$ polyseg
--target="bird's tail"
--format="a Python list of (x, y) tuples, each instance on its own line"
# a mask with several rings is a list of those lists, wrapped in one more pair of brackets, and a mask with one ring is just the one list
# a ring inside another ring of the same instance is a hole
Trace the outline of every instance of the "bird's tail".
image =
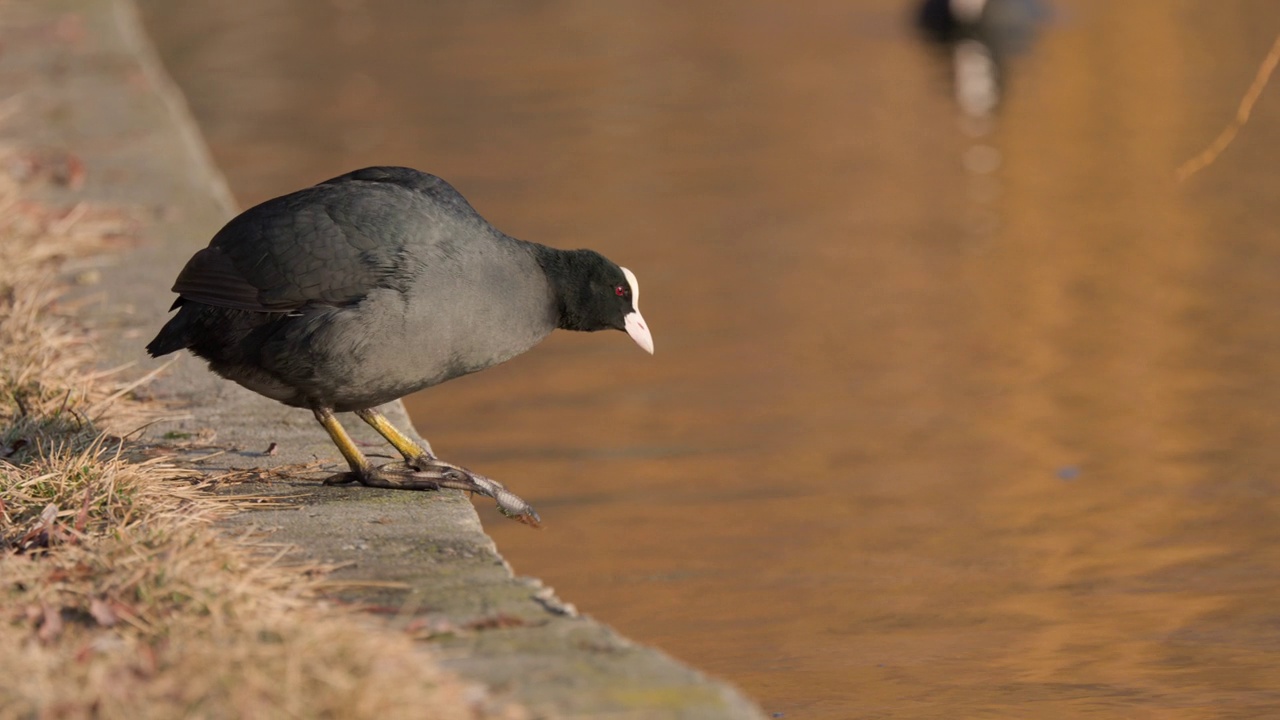
[(185, 308), (179, 308), (178, 312), (169, 320), (156, 336), (146, 347), (147, 353), (153, 357), (159, 357), (189, 347), (191, 343), (190, 334), (190, 312), (184, 312)]

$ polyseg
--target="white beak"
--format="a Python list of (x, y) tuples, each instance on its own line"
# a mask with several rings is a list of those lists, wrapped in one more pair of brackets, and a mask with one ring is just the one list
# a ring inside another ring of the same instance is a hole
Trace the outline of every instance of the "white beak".
[(624, 318), (624, 323), (627, 334), (643, 349), (652, 355), (654, 352), (654, 346), (652, 337), (647, 325), (638, 310), (628, 313)]

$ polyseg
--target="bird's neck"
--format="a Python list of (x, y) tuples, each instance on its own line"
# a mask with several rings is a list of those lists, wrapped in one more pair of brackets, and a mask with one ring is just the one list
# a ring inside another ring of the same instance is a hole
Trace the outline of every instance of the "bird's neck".
[(559, 329), (582, 331), (595, 329), (589, 322), (586, 314), (582, 310), (588, 291), (580, 279), (588, 276), (588, 268), (599, 259), (599, 254), (589, 250), (563, 250), (534, 243), (529, 243), (539, 264), (547, 276), (553, 295), (553, 303)]

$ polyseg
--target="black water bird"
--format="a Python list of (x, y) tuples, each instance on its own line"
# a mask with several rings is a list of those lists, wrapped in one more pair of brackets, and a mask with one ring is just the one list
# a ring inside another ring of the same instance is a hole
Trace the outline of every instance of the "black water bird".
[[(154, 357), (185, 349), (206, 360), (214, 373), (281, 403), (311, 410), (348, 462), (351, 471), (329, 479), (331, 483), (356, 481), (371, 486), (416, 489), (455, 487), (495, 497), (503, 512), (537, 524), (531, 507), (492, 480), (437, 458), (394, 427), (376, 408), (418, 390), (501, 363), (533, 347), (557, 328), (582, 331), (620, 329), (651, 354), (653, 338), (638, 308), (639, 288), (635, 275), (592, 250), (562, 250), (512, 238), (492, 227), (447, 181), (409, 168), (373, 166), (259, 204), (231, 220), (184, 267), (174, 285), (176, 313), (146, 348)], [(405, 467), (374, 467), (352, 441), (333, 413), (351, 410), (389, 441), (405, 459)]]
[(1033, 45), (1040, 26), (1050, 19), (1051, 13), (1046, 0), (923, 0), (917, 8), (915, 22), (928, 40), (947, 49), (951, 59), (957, 101), (966, 115), (973, 117), (986, 117), (994, 113), (1003, 100), (1009, 63), (1013, 56), (1025, 51)]

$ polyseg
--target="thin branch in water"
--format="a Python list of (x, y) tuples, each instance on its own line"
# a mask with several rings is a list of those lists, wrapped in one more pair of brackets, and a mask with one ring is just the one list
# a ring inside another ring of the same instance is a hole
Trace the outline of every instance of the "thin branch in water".
[(1239, 131), (1248, 121), (1254, 106), (1268, 82), (1272, 73), (1280, 62), (1280, 35), (1278, 35), (1271, 49), (1260, 66), (1252, 84), (1241, 101), (1234, 119), (1223, 130), (1214, 141), (1199, 154), (1184, 163), (1175, 173), (1176, 179), (1181, 182), (1213, 163), (1235, 138)]

